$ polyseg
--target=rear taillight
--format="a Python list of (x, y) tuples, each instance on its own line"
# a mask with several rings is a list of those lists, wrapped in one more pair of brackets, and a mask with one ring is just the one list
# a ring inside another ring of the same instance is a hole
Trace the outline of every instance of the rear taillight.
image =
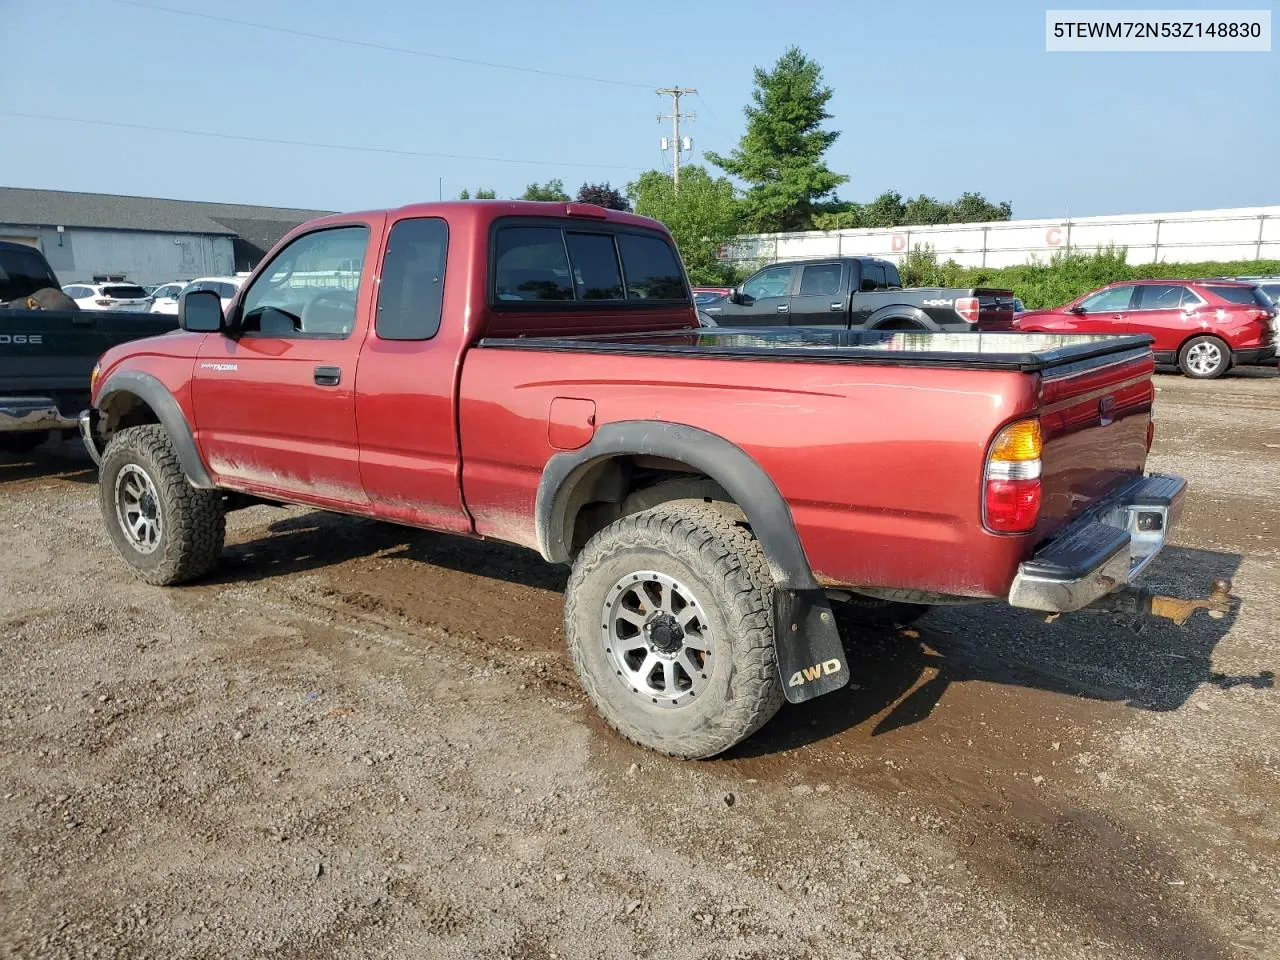
[(1041, 481), (1043, 440), (1039, 420), (1034, 418), (1016, 422), (1007, 426), (1000, 431), (991, 445), (987, 460), (984, 481), (984, 523), (989, 531), (1001, 533), (1024, 533), (1033, 530), (1038, 520), (1041, 502)]
[(970, 297), (964, 298), (957, 298), (954, 303), (954, 308), (959, 315), (967, 322), (971, 324), (977, 324), (979, 317), (979, 302), (978, 298)]

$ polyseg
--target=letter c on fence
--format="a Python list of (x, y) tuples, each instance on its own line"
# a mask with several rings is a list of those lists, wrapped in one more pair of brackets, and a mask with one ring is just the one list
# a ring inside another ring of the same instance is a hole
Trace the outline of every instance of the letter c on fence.
[(905, 235), (899, 234), (892, 235), (891, 248), (892, 252), (901, 252), (905, 250), (906, 246), (906, 239)]
[(1061, 245), (1062, 239), (1062, 228), (1058, 227), (1054, 227), (1046, 230), (1046, 241), (1048, 245), (1053, 246)]

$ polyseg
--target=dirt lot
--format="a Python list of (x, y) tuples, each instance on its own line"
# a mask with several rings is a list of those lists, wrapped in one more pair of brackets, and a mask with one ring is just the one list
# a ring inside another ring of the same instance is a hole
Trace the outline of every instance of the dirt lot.
[(1045, 622), (993, 606), (934, 612), (913, 631), (853, 638), (854, 687), (804, 707), (789, 707), (735, 754), (709, 762), (674, 762), (628, 747), (606, 732), (579, 693), (561, 647), (561, 571), (524, 552), (300, 510), (253, 509), (233, 515), (224, 563), (215, 580), (172, 591), (133, 581), (103, 535), (89, 462), (70, 444), (26, 462), (0, 461), (0, 730), (0, 955), (17, 957), (292, 958), (554, 957), (1185, 958), (1280, 957), (1280, 696), (1273, 681), (1280, 653), (1280, 378), (1261, 373), (1202, 384), (1161, 376), (1155, 468), (1184, 473), (1194, 489), (1182, 530), (1148, 580), (1178, 591), (1203, 590), (1215, 574), (1235, 578), (1239, 616), (1135, 631), (1107, 617)]

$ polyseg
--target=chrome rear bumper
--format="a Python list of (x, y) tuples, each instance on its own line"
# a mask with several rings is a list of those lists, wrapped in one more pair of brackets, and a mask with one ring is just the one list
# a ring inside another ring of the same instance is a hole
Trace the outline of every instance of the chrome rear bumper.
[(1013, 606), (1050, 613), (1066, 613), (1079, 610), (1135, 580), (1163, 549), (1170, 530), (1180, 519), (1187, 481), (1177, 476), (1153, 475), (1141, 478), (1093, 508), (1019, 567), (1007, 600)]
[(52, 398), (44, 397), (0, 397), (0, 432), (22, 432), (73, 429), (77, 427), (77, 420), (63, 415)]

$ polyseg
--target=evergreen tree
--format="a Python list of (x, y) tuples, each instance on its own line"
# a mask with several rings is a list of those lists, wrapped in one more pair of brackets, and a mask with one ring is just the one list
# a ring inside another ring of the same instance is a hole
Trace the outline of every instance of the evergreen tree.
[(756, 67), (754, 74), (753, 106), (745, 107), (749, 127), (734, 151), (727, 156), (706, 152), (707, 160), (749, 185), (743, 201), (747, 227), (762, 232), (803, 230), (811, 227), (814, 213), (821, 209), (823, 200), (849, 178), (829, 170), (822, 157), (838, 138), (840, 133), (821, 129), (822, 122), (832, 117), (825, 109), (834, 91), (822, 84), (821, 67), (793, 46), (777, 62), (771, 72)]

